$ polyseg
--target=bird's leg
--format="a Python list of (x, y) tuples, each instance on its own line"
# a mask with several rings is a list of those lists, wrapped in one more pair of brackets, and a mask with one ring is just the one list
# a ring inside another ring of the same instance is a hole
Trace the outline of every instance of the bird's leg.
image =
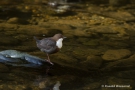
[(53, 64), (50, 60), (49, 55), (47, 53), (48, 60), (47, 60), (50, 64), (54, 65)]

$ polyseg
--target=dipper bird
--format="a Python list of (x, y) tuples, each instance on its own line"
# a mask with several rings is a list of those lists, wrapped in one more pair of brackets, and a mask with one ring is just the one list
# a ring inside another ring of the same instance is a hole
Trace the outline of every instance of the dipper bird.
[(34, 35), (34, 38), (36, 41), (37, 46), (41, 51), (46, 53), (48, 58), (48, 60), (47, 61), (51, 64), (53, 65), (54, 64), (50, 61), (49, 54), (52, 54), (58, 52), (62, 47), (62, 42), (64, 38), (67, 38), (65, 37), (61, 34), (56, 34), (52, 37), (44, 38), (42, 40), (38, 40)]

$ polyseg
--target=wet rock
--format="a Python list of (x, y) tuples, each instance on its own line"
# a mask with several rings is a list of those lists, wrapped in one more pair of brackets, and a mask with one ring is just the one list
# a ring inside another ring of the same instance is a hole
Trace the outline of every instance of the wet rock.
[(99, 68), (101, 66), (102, 62), (103, 61), (101, 57), (99, 56), (89, 55), (91, 56), (88, 56), (86, 61), (81, 62), (81, 63), (83, 67), (86, 66), (85, 68), (91, 69), (94, 68)]
[(32, 67), (38, 67), (43, 65), (44, 63), (44, 66), (46, 62), (46, 64), (49, 63), (45, 60), (35, 56), (30, 55), (26, 53), (21, 52), (14, 50), (4, 50), (6, 51), (1, 51), (0, 54), (1, 55), (0, 58), (1, 58), (0, 62), (3, 62), (8, 65), (17, 66)]
[(130, 0), (109, 0), (109, 4), (114, 6), (118, 6), (125, 5), (130, 3)]
[[(98, 55), (102, 55), (102, 51), (95, 49), (88, 49), (87, 47), (79, 48), (81, 47), (76, 47), (70, 50), (72, 50), (72, 54), (74, 58), (75, 56), (78, 60), (82, 61), (86, 60), (89, 55), (96, 55), (94, 56)], [(84, 46), (84, 45), (83, 44), (83, 46)], [(70, 52), (70, 54), (71, 54), (71, 53)]]
[(117, 66), (130, 67), (132, 67), (130, 68), (134, 67), (135, 63), (135, 54), (133, 54), (133, 55), (126, 59), (120, 60), (120, 61), (116, 63), (119, 63), (115, 66)]
[(38, 26), (36, 25), (20, 25), (20, 28), (18, 28), (17, 33), (19, 34), (32, 35), (32, 36), (35, 35), (41, 35), (46, 34), (49, 30), (46, 29)]
[(0, 72), (8, 72), (9, 70), (9, 68), (3, 64), (0, 63)]
[(113, 60), (117, 60), (125, 58), (131, 55), (131, 51), (130, 51), (126, 49), (119, 49), (117, 50), (107, 50), (103, 56), (102, 57), (103, 59), (108, 61)]
[(9, 29), (14, 31), (17, 27), (18, 28), (19, 27), (15, 24), (2, 23), (0, 24), (0, 28), (2, 28), (8, 30), (9, 30)]
[[(110, 18), (112, 18), (117, 20), (122, 20), (122, 21), (134, 21), (135, 20), (135, 18), (133, 14), (127, 11), (118, 10), (119, 8), (113, 8), (109, 10), (105, 10), (105, 8), (102, 8), (102, 7), (92, 6), (92, 5), (88, 7), (88, 12), (90, 12), (90, 13), (95, 13), (99, 15), (106, 16)], [(110, 0), (111, 1), (111, 0)], [(112, 10), (113, 10), (113, 11)], [(114, 11), (115, 10), (115, 11)], [(116, 11), (117, 10), (117, 11)]]
[(116, 77), (122, 78), (129, 79), (133, 78), (131, 79), (135, 79), (134, 75), (135, 77), (135, 70), (129, 70), (127, 71), (121, 71), (116, 74), (118, 76)]
[(14, 18), (9, 18), (11, 19), (7, 20), (7, 23), (12, 24), (27, 24), (28, 23), (25, 19), (21, 19), (16, 17), (12, 17)]
[(81, 48), (77, 47), (79, 48), (74, 48), (73, 52), (72, 53), (74, 56), (80, 60), (86, 60), (86, 55), (87, 57), (88, 52), (86, 52), (85, 48)]
[(11, 18), (7, 21), (7, 23), (14, 24), (18, 24), (19, 22), (19, 18), (15, 17)]
[(75, 66), (77, 62), (77, 60), (65, 54), (59, 53), (57, 55), (55, 54), (53, 55), (54, 59), (52, 59), (52, 61), (61, 65), (71, 66)]
[(107, 12), (104, 14), (112, 18), (125, 21), (135, 21), (135, 15), (134, 17), (131, 13), (124, 11), (120, 11), (116, 12)]
[(108, 25), (110, 26), (101, 26), (91, 27), (86, 31), (89, 31), (102, 34), (109, 34), (107, 35), (113, 34), (117, 36), (118, 35), (122, 35), (120, 36), (124, 35), (128, 35), (128, 34), (122, 26), (112, 25)]
[(120, 60), (113, 62), (111, 62), (104, 66), (105, 67), (101, 69), (104, 70), (108, 71), (107, 70), (109, 71), (118, 69), (116, 70), (129, 70), (133, 68), (134, 68), (135, 64), (135, 54), (129, 57), (130, 58)]

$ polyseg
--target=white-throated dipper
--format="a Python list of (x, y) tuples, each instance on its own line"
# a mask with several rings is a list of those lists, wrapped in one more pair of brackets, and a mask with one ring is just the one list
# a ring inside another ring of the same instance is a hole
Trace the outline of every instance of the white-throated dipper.
[(52, 54), (58, 52), (62, 47), (62, 42), (64, 38), (67, 38), (65, 37), (61, 34), (56, 34), (52, 37), (44, 38), (42, 40), (38, 40), (34, 35), (34, 38), (36, 41), (37, 46), (41, 51), (46, 53), (48, 58), (48, 62), (53, 65), (54, 64), (50, 61), (49, 54)]

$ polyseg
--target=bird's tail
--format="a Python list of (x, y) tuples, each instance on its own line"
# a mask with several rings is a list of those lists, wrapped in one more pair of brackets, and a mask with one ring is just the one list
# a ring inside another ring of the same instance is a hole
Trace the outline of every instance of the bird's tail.
[(37, 42), (41, 41), (39, 40), (34, 36), (34, 38), (36, 41)]

